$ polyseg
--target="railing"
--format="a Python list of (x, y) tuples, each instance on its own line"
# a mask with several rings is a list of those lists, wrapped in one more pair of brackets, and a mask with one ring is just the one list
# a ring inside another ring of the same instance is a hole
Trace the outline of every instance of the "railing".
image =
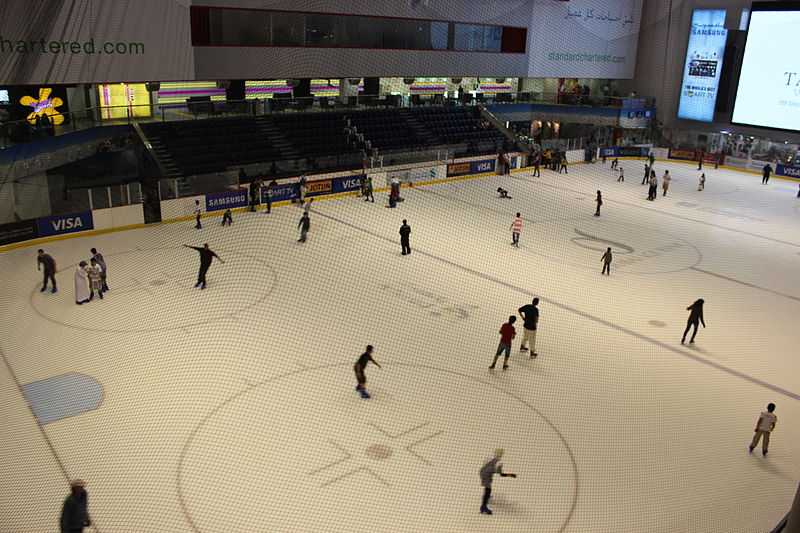
[(49, 115), (49, 120), (58, 120), (61, 125), (37, 126), (26, 120), (8, 121), (0, 124), (0, 149), (17, 143), (28, 142), (44, 137), (64, 134), (103, 125), (139, 122), (168, 121), (214, 118), (230, 116), (254, 116), (289, 113), (359, 110), (381, 108), (410, 108), (436, 106), (447, 106), (454, 107), (478, 105), (529, 103), (595, 107), (650, 107), (654, 104), (652, 98), (636, 97), (595, 96), (566, 93), (520, 92), (516, 93), (481, 94), (463, 93), (457, 97), (446, 97), (442, 95), (361, 95), (344, 98), (323, 97), (252, 99), (233, 101), (203, 101), (163, 104), (140, 104), (124, 106), (102, 106), (60, 114)]

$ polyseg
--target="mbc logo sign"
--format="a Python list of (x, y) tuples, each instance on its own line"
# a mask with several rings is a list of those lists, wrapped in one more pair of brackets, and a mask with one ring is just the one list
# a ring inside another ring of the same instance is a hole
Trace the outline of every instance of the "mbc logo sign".
[(40, 236), (46, 236), (63, 234), (84, 231), (93, 229), (93, 220), (91, 211), (86, 212), (66, 215), (60, 215), (41, 218), (37, 219), (38, 232)]

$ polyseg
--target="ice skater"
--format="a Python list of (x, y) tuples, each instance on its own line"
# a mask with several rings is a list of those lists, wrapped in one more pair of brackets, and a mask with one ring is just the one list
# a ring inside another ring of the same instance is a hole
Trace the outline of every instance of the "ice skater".
[[(704, 191), (704, 190), (706, 179), (705, 173), (702, 173), (699, 178), (698, 191)], [(800, 197), (800, 191), (797, 196)]]
[(774, 413), (775, 407), (775, 403), (769, 403), (766, 410), (761, 413), (757, 421), (753, 438), (749, 446), (749, 451), (751, 454), (758, 444), (759, 440), (763, 439), (762, 448), (762, 455), (765, 456), (768, 454), (768, 449), (771, 433), (775, 428), (777, 421), (777, 417)]
[(703, 311), (704, 299), (698, 299), (686, 309), (690, 311), (690, 315), (687, 321), (687, 324), (680, 344), (684, 344), (687, 333), (692, 326), (694, 327), (693, 333), (690, 340), (690, 344), (693, 343), (698, 330), (699, 323), (702, 323), (703, 327), (707, 327), (704, 321)]
[(566, 174), (568, 174), (567, 168), (568, 164), (567, 160), (566, 155), (562, 155), (560, 162), (560, 165), (558, 173), (560, 174), (562, 171)]
[(74, 272), (74, 278), (75, 300), (77, 305), (82, 305), (90, 301), (91, 295), (89, 280), (87, 270), (87, 263), (84, 261), (80, 261)]
[(533, 298), (532, 303), (519, 308), (518, 313), (523, 320), (523, 338), (520, 347), (520, 352), (530, 351), (530, 358), (534, 358), (538, 356), (536, 349), (536, 338), (539, 315), (538, 303), (540, 298)]
[(369, 201), (373, 204), (375, 202), (374, 197), (374, 193), (373, 182), (371, 177), (367, 176), (364, 182), (364, 191), (363, 195), (364, 197), (364, 201)]
[(619, 173), (618, 175), (617, 182), (623, 182), (625, 181), (624, 176), (624, 169), (621, 167), (619, 167), (618, 172)]
[(508, 368), (508, 359), (509, 359), (512, 341), (516, 334), (515, 328), (512, 326), (516, 321), (516, 317), (512, 315), (509, 317), (508, 322), (502, 325), (499, 331), (501, 338), (493, 361), (489, 369), (493, 370), (500, 355), (504, 352), (504, 363), (502, 369), (505, 370)]
[(266, 188), (265, 194), (267, 209), (267, 214), (271, 213), (274, 192), (274, 188), (277, 187), (277, 182), (273, 179)]
[(307, 239), (307, 235), (310, 228), (310, 219), (308, 211), (304, 210), (303, 214), (298, 224), (298, 227), (300, 231), (300, 235), (297, 242), (305, 243)]
[(606, 251), (602, 256), (601, 261), (603, 264), (603, 268), (601, 274), (610, 275), (610, 266), (613, 258), (612, 251), (609, 246)]
[(650, 166), (651, 170), (654, 164), (655, 158), (655, 157), (653, 152), (650, 152), (649, 157)]
[(650, 173), (650, 167), (646, 162), (644, 168), (644, 173), (643, 178), (640, 185), (644, 185), (648, 182)]
[(773, 170), (770, 164), (768, 163), (763, 167), (762, 172), (762, 184), (767, 184), (769, 180), (771, 174)]
[(603, 202), (602, 195), (600, 190), (598, 190), (597, 193), (595, 203), (596, 201), (596, 211), (593, 216), (599, 217), (600, 215), (600, 209), (603, 204)]
[(651, 172), (649, 183), (648, 197), (646, 198), (650, 201), (654, 201), (657, 197), (657, 193), (658, 181), (655, 172)]
[(99, 264), (102, 269), (102, 290), (105, 292), (109, 290), (107, 283), (107, 264), (102, 254), (98, 252), (96, 248), (91, 248), (90, 253), (91, 251), (92, 256), (91, 258), (95, 260)]
[(542, 158), (541, 154), (540, 154), (535, 157), (534, 162), (534, 169), (532, 177), (539, 177), (541, 176), (540, 171), (540, 167)]
[(223, 216), (221, 224), (223, 227), (227, 225), (228, 226), (232, 225), (233, 220), (232, 219), (232, 213), (230, 208), (227, 208), (223, 214)]
[(610, 169), (614, 170), (617, 169), (619, 162), (618, 158), (616, 157), (612, 160), (611, 164)]
[(509, 196), (508, 191), (502, 188), (503, 187), (498, 187), (497, 190), (498, 195), (499, 193), (499, 198), (504, 199), (513, 199), (511, 198), (513, 197)]
[(410, 238), (411, 228), (409, 224), (408, 226), (407, 220), (404, 219), (401, 226), (399, 230), (401, 245), (402, 250), (401, 255), (407, 255), (411, 253), (410, 242)]
[(81, 533), (85, 527), (89, 527), (92, 523), (88, 510), (88, 497), (85, 487), (85, 482), (81, 480), (72, 480), (70, 483), (70, 493), (64, 500), (60, 517), (60, 533)]
[(183, 246), (197, 251), (200, 255), (200, 267), (199, 267), (197, 283), (195, 284), (195, 288), (199, 287), (202, 289), (206, 289), (206, 275), (214, 258), (215, 258), (224, 264), (225, 262), (213, 251), (209, 247), (208, 243), (206, 243), (201, 247), (190, 246), (184, 244)]
[(503, 472), (500, 461), (504, 454), (504, 450), (500, 448), (495, 450), (493, 457), (481, 467), (479, 473), (482, 486), (484, 490), (480, 509), (480, 513), (490, 515), (494, 514), (488, 506), (491, 495), (493, 478), (496, 473), (503, 477), (517, 478), (516, 474)]
[(195, 200), (195, 202), (194, 213), (196, 222), (195, 229), (202, 229), (201, 218), (202, 211), (199, 200)]
[(309, 198), (307, 202), (305, 203), (303, 207), (304, 211), (305, 214), (309, 214), (311, 209), (311, 204), (313, 203), (314, 199), (315, 198)]
[(99, 299), (103, 299), (102, 278), (102, 268), (94, 258), (91, 258), (89, 267), (87, 266), (86, 270), (90, 286), (90, 295), (89, 300), (92, 300), (97, 293)]
[(798, 184), (798, 187), (797, 198), (800, 198), (800, 184)]
[(44, 249), (38, 249), (37, 254), (37, 271), (42, 271), (43, 267), (43, 280), (40, 292), (46, 292), (48, 281), (50, 281), (52, 288), (51, 293), (57, 293), (57, 286), (55, 276), (56, 270), (56, 263), (52, 256), (44, 252)]
[(355, 390), (358, 392), (363, 399), (369, 399), (370, 396), (365, 387), (366, 383), (365, 369), (368, 363), (371, 362), (379, 368), (383, 368), (372, 358), (373, 347), (372, 345), (368, 345), (365, 352), (362, 354), (354, 365), (354, 370), (357, 382)]
[(668, 172), (665, 172), (665, 173), (662, 179), (662, 196), (666, 196), (670, 186), (671, 181), (671, 177)]
[(512, 246), (519, 247), (519, 238), (522, 230), (523, 224), (523, 220), (520, 213), (516, 213), (516, 215), (510, 227), (512, 234)]

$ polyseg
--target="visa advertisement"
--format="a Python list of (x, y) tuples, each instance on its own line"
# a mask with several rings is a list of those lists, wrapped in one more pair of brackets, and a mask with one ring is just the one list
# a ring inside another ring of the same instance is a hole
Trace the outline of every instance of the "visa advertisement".
[(690, 33), (685, 62), (678, 112), (678, 118), (706, 122), (713, 122), (715, 105), (717, 97), (727, 33), (725, 26), (726, 10), (703, 10), (695, 9), (693, 13)]

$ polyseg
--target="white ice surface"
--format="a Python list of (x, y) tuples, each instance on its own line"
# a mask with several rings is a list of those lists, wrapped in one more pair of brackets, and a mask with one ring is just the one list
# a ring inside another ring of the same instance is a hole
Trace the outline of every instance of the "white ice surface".
[[(187, 222), (45, 244), (59, 264), (59, 294), (39, 293), (34, 246), (0, 255), (0, 346), (8, 365), (0, 364), (0, 532), (55, 530), (67, 476), (86, 478), (97, 532), (555, 532), (764, 533), (788, 511), (800, 474), (795, 456), (800, 449), (800, 376), (796, 345), (800, 310), (800, 207), (796, 184), (775, 179), (763, 187), (758, 176), (708, 168), (706, 191), (696, 191), (698, 173), (690, 165), (657, 162), (659, 178), (666, 167), (674, 176), (669, 196), (647, 203), (640, 161), (621, 161), (629, 181), (622, 183), (603, 165), (572, 165), (568, 177), (545, 171), (540, 179), (525, 173), (404, 190), (405, 201), (394, 210), (352, 198), (315, 203), (308, 243), (296, 244), (297, 207), (237, 216), (230, 229), (209, 218), (200, 232)], [(89, 373), (105, 387), (100, 409), (37, 428), (15, 382), (22, 384), (67, 372)], [(513, 350), (509, 371), (488, 371), (501, 324), (534, 296), (542, 298), (537, 360), (530, 361)], [(111, 290), (104, 301), (76, 307), (71, 284), (72, 267), (95, 246), (107, 256)], [(505, 467), (520, 477), (495, 481), (492, 518), (478, 514), (481, 492), (477, 470), (495, 447), (506, 448)], [(768, 459), (746, 451), (757, 414), (774, 400), (779, 420)], [(370, 342), (383, 369), (367, 368), (371, 401), (360, 400), (353, 389), (352, 363)], [(206, 291), (193, 289), (198, 254), (179, 245), (209, 243), (227, 263), (212, 265)], [(679, 345), (689, 305), (702, 296), (707, 320), (693, 347)], [(401, 257), (397, 231), (403, 217), (412, 225), (412, 256)], [(511, 247), (509, 227), (517, 210), (526, 218), (519, 250)], [(600, 276), (603, 241), (617, 250), (611, 277)], [(593, 218), (595, 190), (604, 191), (602, 217)], [(510, 190), (512, 201), (495, 198), (498, 185)]]

